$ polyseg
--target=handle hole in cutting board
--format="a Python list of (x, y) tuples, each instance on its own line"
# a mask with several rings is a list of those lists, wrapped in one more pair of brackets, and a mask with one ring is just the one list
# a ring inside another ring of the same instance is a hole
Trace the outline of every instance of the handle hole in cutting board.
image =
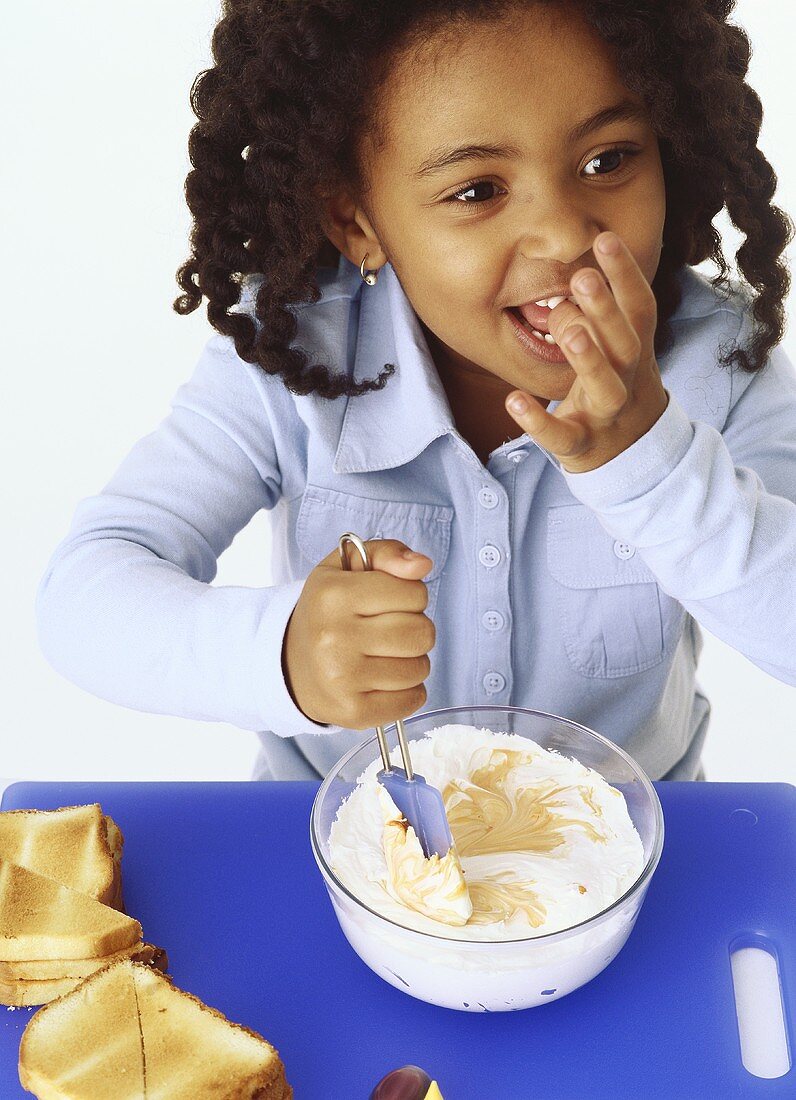
[(777, 958), (774, 948), (763, 936), (757, 934), (738, 937), (729, 945), (736, 1013), (738, 1020), (742, 1062), (747, 1071), (758, 1077), (769, 1079), (784, 1076), (791, 1068), (791, 1063)]

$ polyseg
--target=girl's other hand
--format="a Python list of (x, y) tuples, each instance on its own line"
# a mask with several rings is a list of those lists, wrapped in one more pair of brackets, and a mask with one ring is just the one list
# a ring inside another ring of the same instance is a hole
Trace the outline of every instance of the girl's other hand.
[(401, 555), (411, 549), (398, 540), (372, 540), (365, 542), (372, 569), (365, 571), (359, 554), (347, 546), (352, 570), (343, 570), (337, 548), (309, 573), (285, 631), (282, 660), (286, 683), (296, 705), (311, 721), (362, 730), (406, 717), (424, 705), (427, 695), (423, 682), (431, 671), (428, 653), (435, 644), (435, 625), (423, 612), (428, 603), (428, 591), (422, 579), (433, 567), (433, 561), (422, 553), (409, 560)]
[[(657, 322), (657, 304), (652, 289), (625, 243), (614, 233), (600, 233), (594, 240), (594, 252), (607, 278), (594, 268), (583, 268), (570, 279), (570, 292), (576, 299), (577, 305), (566, 298), (552, 309), (548, 321), (549, 331), (563, 350), (577, 377), (568, 393), (552, 414), (535, 398), (524, 391), (513, 391), (506, 398), (506, 409), (526, 433), (557, 458), (567, 472), (586, 472), (607, 463), (643, 436), (659, 418), (669, 403), (652, 346)], [(581, 282), (587, 273), (597, 280), (593, 292), (582, 289)], [(526, 403), (524, 412), (513, 407), (515, 397)], [(570, 342), (582, 335), (582, 347), (573, 347)]]

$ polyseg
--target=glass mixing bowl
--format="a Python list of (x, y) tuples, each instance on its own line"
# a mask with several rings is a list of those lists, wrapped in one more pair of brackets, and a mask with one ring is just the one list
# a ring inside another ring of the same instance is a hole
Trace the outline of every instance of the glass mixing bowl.
[[(341, 803), (351, 794), (361, 773), (380, 755), (375, 735), (344, 755), (322, 784), (312, 806), (310, 830), (312, 849), (343, 933), (359, 957), (385, 981), (416, 998), (440, 1006), (473, 1012), (518, 1010), (561, 998), (591, 980), (615, 958), (630, 934), (662, 852), (664, 833), (663, 815), (659, 799), (647, 776), (629, 755), (605, 737), (573, 721), (530, 709), (511, 707), (470, 706), (439, 709), (409, 717), (403, 722), (409, 743), (446, 724), (465, 724), (523, 736), (597, 771), (624, 795), (629, 814), (642, 842), (646, 864), (630, 888), (606, 909), (571, 927), (551, 933), (512, 940), (473, 941), (455, 937), (456, 929), (446, 929), (446, 935), (435, 935), (405, 927), (371, 909), (342, 884), (330, 866), (329, 833)], [(391, 747), (396, 743), (394, 725), (385, 728)]]

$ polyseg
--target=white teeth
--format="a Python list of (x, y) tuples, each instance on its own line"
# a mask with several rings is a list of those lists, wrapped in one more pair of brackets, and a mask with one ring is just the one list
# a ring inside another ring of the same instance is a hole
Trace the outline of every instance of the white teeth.
[(571, 296), (554, 296), (548, 299), (543, 299), (536, 302), (534, 304), (552, 309), (566, 298), (574, 303), (575, 299)]
[(557, 343), (550, 333), (542, 333), (532, 328), (531, 330), (534, 336), (535, 336), (539, 339), (551, 344), (558, 346)]

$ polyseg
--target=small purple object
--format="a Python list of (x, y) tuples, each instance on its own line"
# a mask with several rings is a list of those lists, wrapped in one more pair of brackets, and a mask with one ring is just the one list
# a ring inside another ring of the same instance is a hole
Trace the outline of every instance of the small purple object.
[(419, 1067), (412, 1065), (407, 1065), (389, 1073), (379, 1082), (371, 1094), (369, 1100), (424, 1100), (431, 1085), (432, 1081), (428, 1074)]

